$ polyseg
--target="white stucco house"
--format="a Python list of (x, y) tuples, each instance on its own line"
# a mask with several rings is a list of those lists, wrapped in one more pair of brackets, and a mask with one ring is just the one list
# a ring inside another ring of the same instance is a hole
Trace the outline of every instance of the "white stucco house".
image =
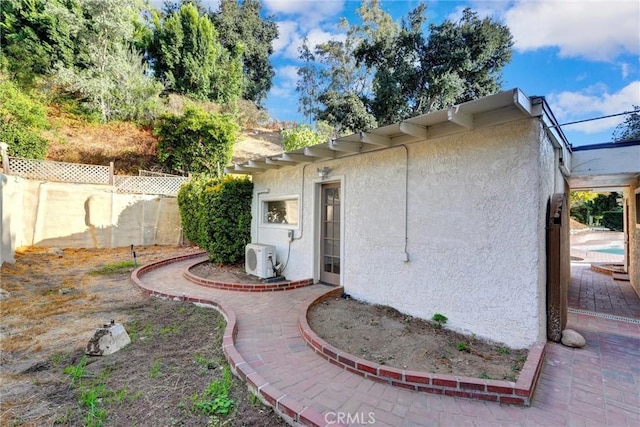
[[(560, 224), (559, 252), (552, 252), (557, 268), (555, 286), (565, 293), (569, 278), (568, 209), (556, 211), (550, 204), (553, 194), (569, 195), (573, 152), (543, 97), (529, 97), (517, 88), (443, 110), (306, 148), (229, 167), (226, 172), (251, 174), (254, 184), (252, 242), (276, 246), (277, 261), (285, 267), (283, 273), (290, 280), (307, 279), (344, 287), (344, 292), (361, 301), (392, 306), (405, 314), (428, 319), (437, 312), (446, 315), (449, 327), (518, 348), (527, 347), (547, 337), (548, 227), (550, 214), (553, 222)], [(625, 194), (635, 194), (640, 174), (640, 162), (625, 178)], [(634, 228), (632, 252), (637, 273), (639, 228)], [(628, 197), (634, 220), (637, 197)], [(631, 148), (632, 156), (639, 152), (640, 145)]]

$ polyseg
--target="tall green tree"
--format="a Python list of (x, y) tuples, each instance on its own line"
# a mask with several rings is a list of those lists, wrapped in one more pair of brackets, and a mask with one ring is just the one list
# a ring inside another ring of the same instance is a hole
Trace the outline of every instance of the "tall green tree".
[(71, 0), (1, 0), (0, 8), (0, 63), (5, 71), (22, 86), (32, 86), (38, 78), (49, 74), (52, 70), (54, 64), (61, 63), (68, 66), (73, 63), (77, 47), (75, 43), (75, 34), (73, 22), (65, 19), (57, 11), (61, 9), (78, 11), (77, 4)]
[[(426, 23), (426, 5), (422, 4), (408, 14), (395, 36), (387, 39), (377, 37), (363, 40), (357, 51), (357, 57), (375, 71), (373, 90), (374, 94), (371, 106), (373, 113), (381, 124), (386, 124), (492, 94), (500, 90), (500, 71), (511, 59), (512, 37), (507, 27), (489, 18), (481, 18), (470, 9), (465, 9), (459, 22), (445, 20), (442, 24), (429, 26), (430, 32), (426, 37), (423, 30)], [(381, 31), (388, 32), (388, 29), (378, 27), (374, 33)]]
[(633, 105), (633, 112), (626, 116), (625, 120), (616, 127), (614, 131), (612, 136), (615, 141), (623, 141), (627, 140), (640, 139), (640, 105)]
[(169, 10), (166, 16), (153, 12), (153, 36), (148, 53), (152, 61), (156, 75), (163, 80), (168, 89), (202, 100), (210, 100), (222, 103), (234, 103), (242, 94), (242, 46), (238, 45), (230, 53), (219, 41), (219, 36), (210, 18), (205, 15), (201, 15), (196, 6), (190, 3), (183, 3), (178, 10)]
[(309, 48), (303, 45), (300, 57), (305, 63), (298, 71), (298, 75), (303, 78), (299, 81), (296, 89), (299, 93), (302, 101), (301, 109), (307, 114), (312, 114), (316, 120), (325, 121), (333, 127), (335, 136), (343, 134), (371, 128), (377, 125), (376, 119), (369, 111), (367, 93), (371, 76), (367, 69), (356, 62), (355, 51), (359, 42), (355, 28), (350, 25), (347, 20), (343, 19), (340, 25), (346, 32), (345, 40), (332, 40), (315, 46), (312, 55)]
[(227, 50), (233, 52), (240, 48), (243, 54), (242, 58), (244, 79), (242, 98), (260, 105), (271, 88), (274, 75), (274, 70), (269, 58), (273, 53), (273, 42), (278, 36), (278, 28), (272, 17), (262, 18), (261, 13), (262, 6), (260, 0), (245, 0), (241, 2), (234, 0), (221, 0), (219, 11), (211, 17), (219, 34), (219, 41)]
[[(459, 22), (448, 20), (439, 25), (431, 25), (426, 33), (426, 5), (420, 4), (398, 23), (382, 10), (378, 0), (364, 0), (358, 11), (361, 23), (353, 25), (344, 22), (346, 35), (345, 41), (334, 40), (303, 52), (305, 63), (300, 69), (300, 75), (311, 81), (310, 75), (320, 81), (318, 99), (321, 105), (311, 111), (315, 119), (323, 119), (338, 127), (363, 130), (376, 124), (384, 125), (494, 93), (501, 87), (501, 70), (511, 59), (512, 37), (507, 27), (489, 18), (481, 18), (470, 9), (465, 9)], [(355, 90), (340, 83), (344, 74), (350, 74), (365, 85)], [(304, 86), (299, 85), (302, 109), (309, 113), (309, 105)], [(372, 119), (354, 121), (355, 117)]]
[(73, 66), (57, 63), (56, 81), (61, 84), (69, 91), (78, 94), (84, 103), (100, 112), (103, 123), (112, 119), (141, 119), (152, 115), (157, 104), (157, 98), (163, 87), (147, 72), (147, 68), (140, 53), (136, 51), (136, 30), (140, 25), (143, 4), (135, 0), (111, 0), (107, 2), (100, 0), (76, 0), (81, 11), (70, 17), (77, 28), (76, 44), (85, 47), (82, 54), (76, 55)]

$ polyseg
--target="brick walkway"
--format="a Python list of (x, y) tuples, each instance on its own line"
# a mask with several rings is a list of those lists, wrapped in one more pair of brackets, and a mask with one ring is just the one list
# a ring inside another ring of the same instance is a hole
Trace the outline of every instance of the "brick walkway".
[(640, 426), (640, 324), (605, 319), (581, 314), (569, 313), (568, 327), (578, 330), (587, 340), (587, 348), (576, 350), (549, 342), (541, 378), (531, 407), (519, 407), (409, 391), (368, 380), (329, 363), (316, 354), (308, 347), (298, 331), (298, 318), (311, 300), (327, 291), (327, 287), (316, 285), (291, 291), (253, 294), (228, 291), (197, 286), (183, 278), (182, 271), (196, 260), (187, 260), (166, 265), (141, 276), (141, 287), (163, 294), (217, 302), (237, 324), (236, 348), (227, 335), (224, 342), (241, 362), (238, 369), (250, 384), (260, 388), (262, 396), (286, 414), (301, 414), (299, 420), (310, 425), (333, 425), (337, 413), (350, 414), (353, 425), (398, 426), (454, 426), (541, 425), (545, 426), (582, 425)]

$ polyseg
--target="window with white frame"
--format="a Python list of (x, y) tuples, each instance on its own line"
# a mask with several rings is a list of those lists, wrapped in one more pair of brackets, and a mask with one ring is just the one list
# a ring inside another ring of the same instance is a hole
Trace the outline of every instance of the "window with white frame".
[(297, 196), (287, 196), (282, 198), (263, 200), (262, 203), (262, 224), (265, 225), (277, 226), (279, 225), (291, 227), (292, 226), (298, 226), (299, 210), (299, 202)]

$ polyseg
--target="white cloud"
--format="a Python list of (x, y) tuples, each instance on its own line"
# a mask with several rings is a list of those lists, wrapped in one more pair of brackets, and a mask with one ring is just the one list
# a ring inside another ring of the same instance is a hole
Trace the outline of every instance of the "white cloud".
[(344, 0), (327, 0), (323, 1), (313, 0), (263, 0), (263, 3), (268, 13), (278, 14), (288, 16), (295, 16), (299, 18), (301, 23), (312, 26), (317, 25), (318, 23), (335, 16), (342, 12), (344, 8)]
[(288, 98), (295, 99), (294, 103), (298, 101), (295, 97), (295, 91), (298, 79), (297, 70), (298, 72), (298, 66), (286, 65), (286, 66), (282, 66), (275, 69), (275, 77), (274, 81), (277, 82), (271, 89), (271, 94), (280, 98)]
[(640, 3), (636, 0), (563, 0), (531, 1), (519, 0), (505, 13), (504, 18), (514, 37), (516, 50), (525, 51), (548, 47), (558, 47), (560, 57), (580, 57), (591, 60), (611, 61), (621, 54), (629, 53), (636, 56), (640, 54)]
[(627, 78), (630, 73), (631, 68), (630, 64), (624, 62), (620, 64), (622, 78), (625, 79)]
[(287, 48), (291, 45), (293, 41), (299, 39), (299, 26), (297, 22), (293, 21), (277, 21), (278, 31), (278, 38), (274, 40), (273, 45), (274, 51), (276, 55), (287, 50)]
[[(547, 99), (554, 113), (560, 122), (565, 122), (620, 113), (631, 110), (633, 105), (640, 105), (640, 81), (635, 81), (616, 92), (610, 94), (605, 84), (598, 84), (588, 87), (579, 92), (571, 92), (567, 91), (549, 95)], [(625, 119), (623, 115), (606, 119), (597, 120), (573, 125), (563, 128), (590, 134), (611, 130)]]
[(277, 23), (279, 31), (279, 37), (274, 43), (274, 51), (276, 55), (280, 55), (286, 58), (297, 60), (300, 54), (299, 49), (302, 45), (305, 35), (307, 37), (309, 46), (312, 50), (318, 44), (326, 42), (330, 40), (344, 40), (346, 36), (340, 33), (333, 33), (325, 31), (318, 27), (311, 28), (306, 34), (302, 33), (297, 22), (290, 21), (282, 21)]

